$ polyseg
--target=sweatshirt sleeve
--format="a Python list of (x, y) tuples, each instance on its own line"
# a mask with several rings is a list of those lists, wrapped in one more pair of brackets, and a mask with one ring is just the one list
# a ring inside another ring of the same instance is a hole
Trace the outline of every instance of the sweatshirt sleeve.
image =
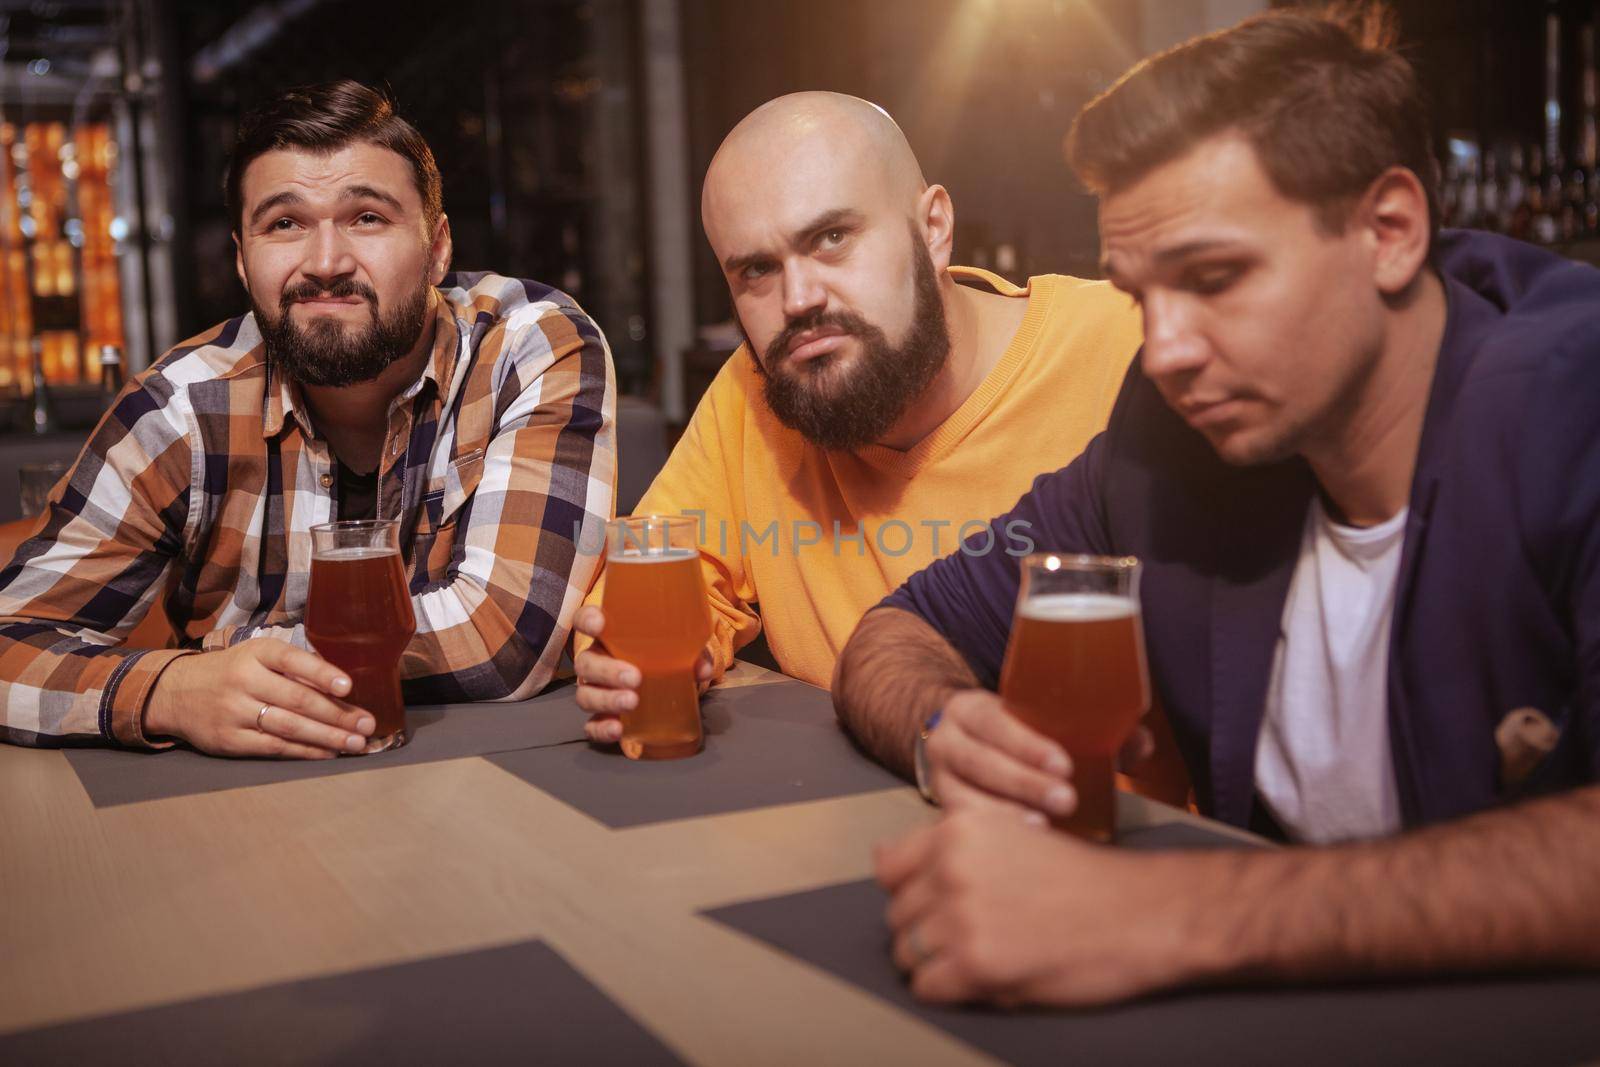
[(878, 606), (898, 608), (920, 616), (960, 652), (983, 684), (992, 688), (997, 685), (1018, 592), (1021, 560), (1032, 552), (1107, 553), (1113, 552), (1102, 509), (1100, 490), (1107, 455), (1106, 433), (1101, 433), (1068, 467), (1039, 476), (1017, 504), (964, 542), (957, 551), (912, 576)]

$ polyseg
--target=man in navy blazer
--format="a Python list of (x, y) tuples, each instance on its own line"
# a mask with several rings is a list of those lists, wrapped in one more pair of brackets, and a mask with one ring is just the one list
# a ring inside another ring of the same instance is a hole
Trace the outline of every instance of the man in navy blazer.
[(1204, 813), (1314, 847), (1223, 853), (1132, 854), (1091, 846), (1037, 827), (1075, 804), (1067, 754), (1005, 712), (994, 692), (1019, 585), (1018, 560), (1003, 552), (961, 551), (921, 572), (864, 619), (841, 657), (833, 691), (841, 718), (869, 751), (904, 774), (920, 759), (926, 784), (953, 816), (879, 852), (897, 960), (927, 999), (1077, 1004), (1110, 1001), (1186, 982), (1600, 965), (1600, 488), (1600, 271), (1495, 235), (1437, 231), (1426, 117), (1411, 67), (1371, 31), (1308, 13), (1274, 12), (1143, 62), (1078, 117), (1069, 149), (1075, 170), (1098, 195), (1106, 275), (1143, 305), (1146, 342), (1104, 433), (1069, 467), (1044, 477), (995, 527), (1026, 523), (1040, 549), (1141, 558), (1141, 608), (1151, 674)]

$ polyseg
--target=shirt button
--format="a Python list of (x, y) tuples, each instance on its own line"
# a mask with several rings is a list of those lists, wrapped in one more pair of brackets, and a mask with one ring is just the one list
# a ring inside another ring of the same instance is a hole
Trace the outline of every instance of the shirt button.
[(332, 475), (328, 473), (325, 473), (319, 476), (319, 484), (324, 488), (331, 488), (333, 481)]

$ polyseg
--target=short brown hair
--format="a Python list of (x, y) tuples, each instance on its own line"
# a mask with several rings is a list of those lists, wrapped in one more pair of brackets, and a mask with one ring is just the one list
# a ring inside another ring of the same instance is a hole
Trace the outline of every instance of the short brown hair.
[(394, 151), (409, 162), (430, 232), (442, 214), (442, 184), (436, 161), (426, 141), (412, 125), (395, 113), (392, 101), (383, 93), (351, 79), (342, 80), (290, 89), (245, 115), (241, 122), (224, 179), (224, 195), (235, 234), (242, 230), (242, 177), (250, 162), (267, 152), (285, 148), (297, 148), (328, 154), (352, 143), (369, 143)]
[(1412, 65), (1393, 48), (1397, 25), (1388, 9), (1369, 3), (1317, 11), (1281, 10), (1254, 16), (1229, 29), (1192, 39), (1139, 63), (1081, 111), (1066, 142), (1068, 159), (1080, 179), (1097, 195), (1116, 192), (1215, 135), (1236, 130), (1249, 141), (1275, 188), (1285, 197), (1312, 205), (1325, 232), (1341, 233), (1354, 203), (1386, 169), (1401, 165), (1416, 174), (1427, 192), (1431, 231), (1438, 227), (1437, 169), (1422, 90)]

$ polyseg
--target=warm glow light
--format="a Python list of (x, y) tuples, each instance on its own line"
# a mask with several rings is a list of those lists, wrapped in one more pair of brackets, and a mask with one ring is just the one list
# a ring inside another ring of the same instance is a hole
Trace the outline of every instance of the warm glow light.
[(916, 129), (918, 150), (924, 164), (937, 164), (950, 156), (962, 113), (979, 105), (969, 91), (982, 60), (994, 61), (996, 57), (984, 52), (999, 25), (1066, 28), (1076, 22), (1080, 33), (1083, 21), (1092, 25), (1092, 36), (1110, 44), (1115, 70), (1132, 63), (1138, 56), (1128, 49), (1096, 0), (967, 0), (951, 12), (935, 46), (929, 50), (908, 99), (914, 103), (897, 110), (896, 117), (908, 131)]

